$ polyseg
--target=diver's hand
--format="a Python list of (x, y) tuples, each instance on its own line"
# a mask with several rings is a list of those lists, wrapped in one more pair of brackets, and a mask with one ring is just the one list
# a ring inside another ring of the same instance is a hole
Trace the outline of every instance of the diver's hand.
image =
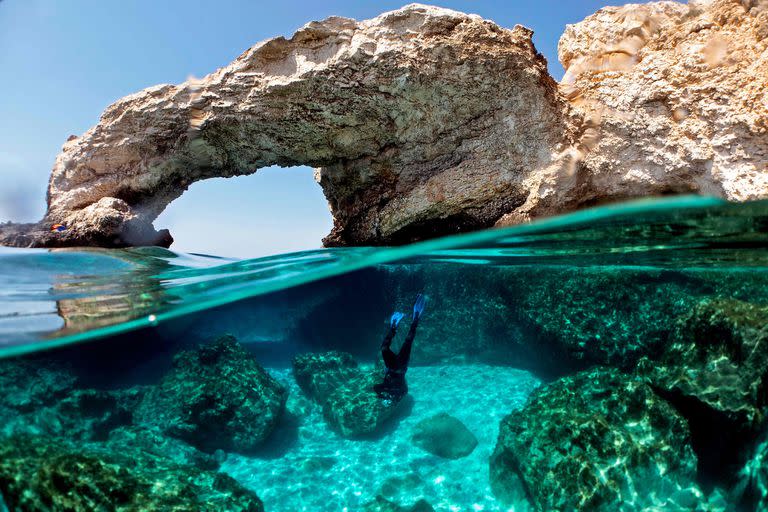
[(405, 315), (404, 313), (400, 312), (394, 312), (391, 317), (390, 320), (390, 324), (391, 328), (396, 329), (402, 319)]
[(422, 294), (418, 294), (415, 302), (413, 308), (413, 320), (417, 320), (421, 315), (425, 307), (426, 301), (426, 297)]

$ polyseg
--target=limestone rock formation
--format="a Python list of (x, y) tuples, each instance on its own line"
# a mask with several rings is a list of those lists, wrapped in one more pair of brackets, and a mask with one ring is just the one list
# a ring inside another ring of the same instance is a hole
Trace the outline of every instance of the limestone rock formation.
[[(605, 8), (565, 31), (558, 52), (567, 73), (559, 89), (530, 40), (532, 32), (520, 25), (508, 30), (473, 15), (413, 4), (363, 22), (337, 17), (307, 24), (288, 39), (279, 37), (255, 45), (230, 64), (205, 77), (174, 85), (157, 85), (121, 99), (106, 109), (96, 127), (67, 141), (50, 175), (47, 217), (38, 225), (0, 225), (0, 244), (36, 246), (171, 244), (169, 232), (153, 230), (152, 221), (195, 180), (250, 174), (265, 166), (313, 165), (334, 217), (334, 231), (324, 240), (327, 245), (394, 244), (491, 226), (517, 223), (602, 202), (658, 194), (697, 192), (738, 201), (768, 197), (768, 51), (768, 2), (764, 0), (694, 0), (687, 5), (669, 1)], [(66, 231), (49, 232), (51, 223), (66, 223)]]
[(570, 182), (566, 178), (551, 187), (551, 195), (538, 201), (530, 213), (537, 215), (556, 213), (580, 205), (654, 194), (689, 192), (718, 196), (737, 202), (768, 196), (768, 104), (765, 93), (768, 83), (768, 5), (765, 0), (692, 0), (688, 4), (666, 1), (604, 8), (581, 22), (567, 27), (559, 43), (559, 59), (567, 70), (560, 89), (584, 120)]
[[(97, 125), (79, 137), (71, 137), (58, 157), (49, 182), (47, 222), (66, 223), (67, 231), (43, 235), (42, 245), (132, 245), (157, 242), (150, 222), (192, 183), (205, 178), (249, 174), (266, 165), (309, 165), (319, 168), (317, 175), (334, 215), (334, 230), (325, 242), (330, 245), (395, 243), (489, 225), (526, 199), (525, 176), (545, 166), (570, 143), (571, 131), (565, 117), (567, 106), (531, 41), (532, 31), (520, 26), (507, 30), (477, 16), (414, 4), (360, 23), (340, 16), (307, 24), (288, 39), (279, 37), (256, 44), (227, 66), (207, 76), (177, 85), (159, 85), (123, 98), (106, 109)], [(9, 242), (24, 243), (25, 238), (17, 233)]]
[(251, 453), (269, 437), (284, 411), (287, 397), (287, 390), (266, 372), (232, 336), (224, 336), (211, 345), (204, 345), (195, 350), (182, 352), (175, 356), (173, 368), (158, 385), (150, 388), (135, 410), (136, 422), (143, 425), (160, 427), (166, 434), (180, 439), (205, 452), (212, 453), (219, 450)]

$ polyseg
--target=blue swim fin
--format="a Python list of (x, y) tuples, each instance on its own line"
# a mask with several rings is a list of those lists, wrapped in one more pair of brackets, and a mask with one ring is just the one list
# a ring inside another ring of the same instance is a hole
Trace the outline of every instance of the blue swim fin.
[(390, 320), (390, 324), (392, 328), (397, 327), (402, 319), (405, 315), (404, 313), (400, 312), (394, 312), (391, 317)]
[(426, 300), (427, 300), (426, 296), (422, 294), (418, 294), (415, 302), (413, 308), (413, 318), (414, 320), (420, 317), (424, 310), (426, 304)]

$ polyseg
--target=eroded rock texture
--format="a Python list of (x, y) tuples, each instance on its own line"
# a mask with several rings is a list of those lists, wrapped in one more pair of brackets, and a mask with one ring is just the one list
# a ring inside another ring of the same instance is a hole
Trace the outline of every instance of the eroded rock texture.
[(97, 126), (66, 143), (50, 176), (48, 220), (67, 223), (69, 229), (56, 237), (60, 243), (141, 243), (156, 237), (150, 222), (194, 181), (212, 177), (249, 174), (264, 166), (310, 165), (318, 168), (317, 177), (329, 201), (335, 224), (326, 244), (394, 243), (489, 225), (526, 199), (524, 177), (551, 162), (553, 153), (561, 152), (571, 133), (563, 118), (566, 107), (531, 40), (532, 31), (519, 26), (509, 31), (481, 18), (439, 8), (411, 5), (364, 22), (337, 17), (307, 24), (289, 39), (278, 37), (255, 45), (229, 65), (201, 79), (174, 85), (159, 85), (121, 99), (106, 110)]
[[(513, 224), (598, 203), (657, 194), (696, 192), (739, 201), (768, 197), (768, 41), (768, 2), (764, 0), (709, 0), (683, 4), (671, 1), (606, 8), (565, 30), (558, 52), (567, 73), (559, 89), (531, 41), (531, 31), (520, 26), (508, 30), (473, 15), (413, 4), (363, 22), (337, 17), (307, 24), (289, 39), (279, 37), (255, 45), (227, 66), (203, 78), (176, 85), (158, 85), (122, 99), (106, 109), (96, 127), (66, 142), (50, 176), (47, 217), (38, 225), (0, 225), (0, 244), (37, 246), (171, 244), (170, 233), (153, 229), (152, 220), (193, 182), (206, 178), (249, 174), (264, 166), (313, 165), (334, 217), (334, 229), (325, 240), (326, 245), (394, 244), (500, 224)], [(51, 223), (66, 223), (67, 231), (50, 233)]]
[(514, 412), (502, 421), (497, 445), (490, 461), (491, 487), (502, 501), (514, 503), (527, 499), (536, 511), (605, 510), (662, 510), (673, 511), (716, 510), (701, 500), (702, 494), (694, 482), (696, 474), (696, 457), (690, 445), (690, 434), (685, 420), (667, 403), (658, 397), (639, 378), (622, 375), (615, 370), (599, 368), (560, 379), (536, 391), (522, 410)]
[(768, 192), (768, 102), (765, 95), (768, 79), (768, 3), (764, 0), (695, 0), (685, 4), (669, 1), (604, 8), (577, 24), (568, 26), (559, 43), (559, 59), (567, 71), (560, 88), (584, 118), (571, 181), (562, 178), (549, 196), (535, 206), (535, 214), (556, 213), (570, 206), (655, 194), (690, 192), (719, 196), (736, 201), (764, 198)]
[(139, 424), (160, 427), (167, 435), (180, 439), (201, 450), (210, 453), (221, 450), (250, 453), (260, 446), (271, 434), (284, 411), (287, 397), (287, 390), (266, 372), (232, 336), (223, 336), (211, 345), (201, 346), (195, 350), (181, 352), (174, 357), (173, 367), (160, 383), (148, 391), (136, 409), (136, 419)]

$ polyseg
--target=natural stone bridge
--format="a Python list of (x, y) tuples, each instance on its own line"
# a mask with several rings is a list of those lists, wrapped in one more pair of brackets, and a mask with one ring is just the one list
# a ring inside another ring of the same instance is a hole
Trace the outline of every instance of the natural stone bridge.
[[(328, 245), (393, 244), (528, 219), (607, 201), (660, 193), (700, 192), (737, 200), (768, 196), (768, 106), (763, 95), (768, 85), (768, 15), (763, 2), (717, 0), (697, 7), (668, 2), (602, 10), (576, 26), (569, 26), (560, 42), (560, 58), (568, 70), (560, 87), (548, 74), (545, 61), (531, 43), (531, 31), (519, 25), (509, 30), (475, 16), (414, 4), (363, 22), (337, 17), (310, 23), (287, 39), (280, 37), (257, 44), (227, 66), (199, 80), (148, 88), (108, 106), (95, 128), (66, 142), (50, 176), (47, 215), (39, 225), (0, 225), (0, 243), (29, 246), (170, 244), (170, 234), (153, 230), (152, 221), (195, 180), (250, 174), (265, 166), (313, 165), (334, 217), (334, 229), (324, 241)], [(50, 233), (51, 223), (65, 223), (66, 231)]]

